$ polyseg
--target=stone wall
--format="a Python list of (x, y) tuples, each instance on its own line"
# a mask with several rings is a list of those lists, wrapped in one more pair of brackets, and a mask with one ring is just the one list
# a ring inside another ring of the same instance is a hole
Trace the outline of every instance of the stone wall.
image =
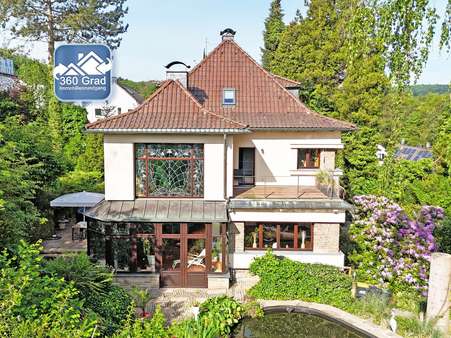
[(315, 223), (313, 231), (314, 240), (313, 247), (313, 252), (318, 253), (335, 253), (339, 252), (339, 242), (340, 224), (333, 224)]
[(137, 287), (143, 289), (159, 289), (159, 277), (160, 277), (158, 273), (152, 274), (140, 274), (136, 273), (136, 274), (131, 273), (129, 274), (114, 274), (114, 282), (119, 285), (127, 289), (131, 289), (133, 287)]

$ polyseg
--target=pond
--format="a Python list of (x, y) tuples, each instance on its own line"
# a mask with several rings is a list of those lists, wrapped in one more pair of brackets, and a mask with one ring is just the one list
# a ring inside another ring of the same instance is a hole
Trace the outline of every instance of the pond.
[(298, 309), (290, 313), (284, 312), (265, 311), (266, 313), (263, 318), (245, 318), (235, 329), (232, 336), (238, 338), (277, 338), (288, 337), (293, 338), (297, 337), (322, 338), (368, 338), (373, 337), (357, 330), (338, 321), (330, 319), (326, 319), (322, 316), (315, 314), (302, 313)]

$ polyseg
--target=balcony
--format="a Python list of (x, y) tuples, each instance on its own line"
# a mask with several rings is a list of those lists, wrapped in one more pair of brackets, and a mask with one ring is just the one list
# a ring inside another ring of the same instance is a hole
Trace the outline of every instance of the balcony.
[[(315, 185), (302, 185), (300, 176), (277, 176), (265, 177), (243, 176), (234, 176), (234, 191), (233, 198), (238, 199), (317, 199), (344, 199), (344, 189), (332, 180), (327, 184), (319, 184), (315, 178)], [(249, 181), (256, 184), (247, 184)]]

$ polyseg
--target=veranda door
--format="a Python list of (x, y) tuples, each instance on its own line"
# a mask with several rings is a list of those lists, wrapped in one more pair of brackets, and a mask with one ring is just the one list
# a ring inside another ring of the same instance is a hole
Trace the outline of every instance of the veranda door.
[(208, 283), (207, 273), (208, 269), (207, 262), (211, 261), (210, 253), (211, 249), (211, 227), (206, 224), (200, 223), (165, 223), (157, 225), (157, 245), (160, 249), (156, 259), (160, 262), (160, 287), (183, 287), (206, 288)]

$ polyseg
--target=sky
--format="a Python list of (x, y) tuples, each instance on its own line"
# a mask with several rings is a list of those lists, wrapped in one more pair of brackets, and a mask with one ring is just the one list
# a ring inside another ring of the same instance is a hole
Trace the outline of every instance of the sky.
[[(182, 61), (193, 66), (201, 60), (204, 48), (210, 51), (220, 42), (219, 32), (225, 28), (229, 27), (237, 31), (235, 39), (240, 46), (259, 62), (261, 58), (260, 48), (263, 42), (262, 34), (264, 27), (264, 21), (268, 14), (270, 0), (129, 0), (127, 4), (129, 8), (126, 20), (129, 24), (128, 32), (124, 34), (121, 45), (115, 53), (114, 64), (115, 75), (137, 81), (142, 80), (160, 80), (165, 78), (165, 65), (174, 60)], [(451, 56), (439, 51), (437, 38), (430, 54), (429, 60), (418, 82), (426, 84), (437, 83), (445, 84), (451, 82)], [(287, 24), (292, 20), (298, 7), (305, 13), (304, 0), (281, 0)], [(32, 57), (46, 60), (46, 43), (36, 43), (32, 45), (23, 43)], [(443, 14), (446, 0), (430, 0), (439, 10), (439, 14)], [(0, 44), (5, 45), (5, 38), (0, 37)]]

